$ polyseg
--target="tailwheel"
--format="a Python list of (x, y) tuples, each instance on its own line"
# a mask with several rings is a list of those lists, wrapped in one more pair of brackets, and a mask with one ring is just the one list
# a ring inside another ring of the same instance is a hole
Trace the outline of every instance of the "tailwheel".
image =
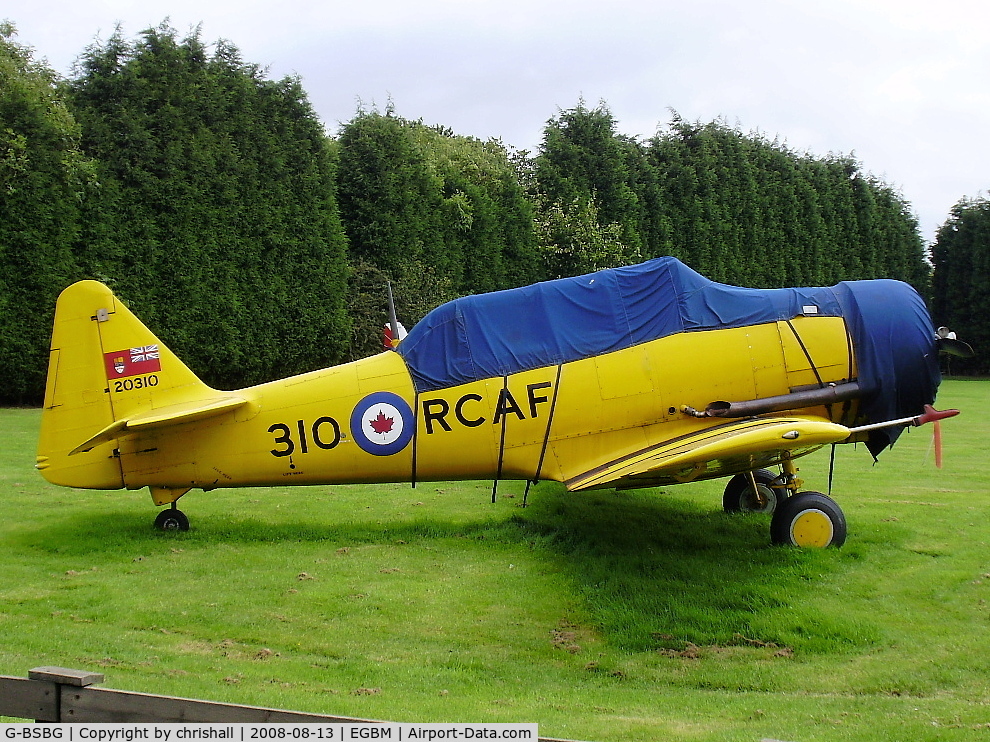
[(770, 528), (772, 543), (779, 545), (790, 545), (802, 547), (839, 547), (845, 542), (847, 532), (845, 519), (842, 510), (830, 497), (818, 492), (802, 492), (784, 501), (773, 515)]
[(773, 513), (787, 496), (787, 491), (780, 486), (774, 487), (774, 483), (779, 484), (780, 477), (764, 468), (747, 473), (737, 474), (731, 478), (725, 488), (723, 496), (723, 508), (725, 512), (764, 513)]
[(184, 513), (176, 508), (173, 503), (172, 507), (166, 509), (160, 512), (155, 520), (155, 527), (160, 530), (167, 531), (188, 531), (190, 526), (188, 518)]

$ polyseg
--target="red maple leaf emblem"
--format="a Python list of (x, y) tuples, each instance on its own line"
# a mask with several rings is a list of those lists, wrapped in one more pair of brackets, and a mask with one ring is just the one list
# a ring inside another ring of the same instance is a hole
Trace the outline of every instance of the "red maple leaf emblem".
[(379, 411), (377, 418), (370, 420), (370, 425), (375, 432), (383, 435), (392, 431), (394, 423), (394, 419), (390, 417), (385, 417), (383, 412)]

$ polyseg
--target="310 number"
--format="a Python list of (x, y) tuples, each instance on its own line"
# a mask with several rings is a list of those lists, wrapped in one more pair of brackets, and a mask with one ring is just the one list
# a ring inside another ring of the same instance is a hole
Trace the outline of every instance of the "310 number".
[(283, 457), (291, 455), (298, 449), (300, 453), (308, 453), (310, 442), (321, 449), (333, 449), (338, 445), (341, 439), (341, 433), (339, 425), (333, 417), (324, 416), (319, 418), (310, 426), (303, 420), (296, 421), (295, 431), (286, 423), (276, 423), (269, 427), (268, 432), (277, 434), (274, 439), (276, 447), (269, 452), (276, 457)]

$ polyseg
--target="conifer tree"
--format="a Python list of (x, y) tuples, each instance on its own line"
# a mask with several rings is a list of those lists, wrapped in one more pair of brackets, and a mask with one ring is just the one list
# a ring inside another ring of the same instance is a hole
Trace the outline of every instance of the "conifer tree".
[(861, 172), (860, 165), (850, 158), (801, 155), (759, 135), (746, 135), (719, 122), (689, 124), (675, 114), (668, 128), (650, 139), (646, 154), (655, 171), (658, 208), (652, 209), (648, 255), (673, 254), (712, 279), (751, 286), (829, 285), (841, 280), (887, 277), (910, 281), (921, 291), (928, 284), (924, 248), (915, 219), (900, 196), (882, 182)]
[(545, 127), (541, 150), (536, 159), (535, 173), (537, 189), (547, 203), (572, 203), (576, 200), (594, 203), (602, 224), (619, 224), (624, 241), (631, 246), (639, 246), (642, 241), (639, 232), (641, 214), (639, 198), (631, 187), (628, 160), (633, 151), (632, 142), (617, 135), (615, 118), (604, 103), (591, 110), (581, 102), (575, 108), (563, 111)]
[(65, 102), (56, 73), (44, 63), (34, 60), (32, 49), (15, 42), (16, 30), (10, 23), (0, 24), (0, 403), (40, 403), (43, 392), (55, 298), (77, 273), (73, 250), (80, 224), (80, 205), (94, 184), (92, 163), (79, 150), (79, 128)]
[(973, 359), (949, 358), (950, 370), (957, 373), (990, 373), (990, 308), (990, 202), (985, 197), (961, 199), (953, 208), (948, 219), (939, 229), (932, 250), (933, 275), (932, 280), (932, 314), (936, 324), (948, 327), (977, 351)]
[[(551, 275), (589, 265), (608, 267), (636, 262), (641, 256), (650, 217), (645, 207), (656, 204), (653, 175), (637, 142), (617, 134), (615, 119), (604, 103), (591, 110), (581, 101), (575, 108), (563, 111), (546, 125), (540, 151), (535, 160), (533, 189), (541, 235), (552, 241), (541, 246), (547, 258), (547, 267)], [(574, 219), (573, 229), (560, 229), (568, 219)], [(586, 223), (590, 214), (595, 224)], [(573, 242), (586, 238), (588, 243)], [(582, 250), (590, 254), (581, 257)]]
[(128, 43), (118, 30), (105, 44), (93, 44), (82, 57), (81, 74), (71, 85), (72, 100), (83, 127), (86, 153), (99, 160), (102, 198), (90, 208), (81, 260), (88, 274), (108, 279), (120, 295), (210, 384), (238, 386), (323, 366), (344, 356), (347, 346), (345, 242), (334, 197), (334, 165), (325, 135), (297, 78), (269, 81), (259, 67), (242, 62), (237, 48), (220, 41), (211, 53), (197, 30), (182, 39), (164, 23)]
[(384, 115), (376, 112), (359, 111), (355, 118), (342, 127), (338, 140), (340, 165), (337, 186), (342, 219), (348, 236), (351, 260), (363, 260), (384, 270), (394, 268), (404, 262), (422, 261), (444, 272), (451, 269), (444, 246), (442, 226), (442, 183), (428, 167), (423, 153), (409, 132), (407, 122), (396, 116), (390, 106)]
[(363, 111), (342, 128), (339, 139), (340, 161), (338, 189), (342, 218), (349, 237), (351, 261), (368, 263), (396, 281), (407, 272), (426, 269), (441, 277), (458, 294), (489, 291), (530, 283), (540, 277), (531, 207), (506, 150), (499, 143), (458, 136), (448, 130), (397, 117), (389, 106), (385, 114)]

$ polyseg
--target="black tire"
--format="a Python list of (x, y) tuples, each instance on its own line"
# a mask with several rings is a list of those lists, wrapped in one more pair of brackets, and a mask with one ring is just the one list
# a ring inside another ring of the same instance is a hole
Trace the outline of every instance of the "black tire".
[(160, 530), (165, 531), (188, 531), (190, 526), (188, 518), (183, 512), (175, 508), (167, 508), (159, 513), (155, 520), (155, 527)]
[(802, 492), (784, 501), (773, 515), (770, 528), (771, 539), (774, 544), (804, 547), (840, 547), (846, 541), (847, 529), (844, 514), (836, 502), (826, 495), (816, 492)]
[(757, 487), (757, 492), (753, 491), (749, 477), (745, 474), (737, 474), (731, 478), (725, 488), (723, 496), (723, 508), (725, 512), (764, 513), (768, 514), (773, 513), (787, 496), (787, 491), (781, 488), (775, 488), (770, 486), (778, 477), (772, 472), (765, 469), (752, 471)]

